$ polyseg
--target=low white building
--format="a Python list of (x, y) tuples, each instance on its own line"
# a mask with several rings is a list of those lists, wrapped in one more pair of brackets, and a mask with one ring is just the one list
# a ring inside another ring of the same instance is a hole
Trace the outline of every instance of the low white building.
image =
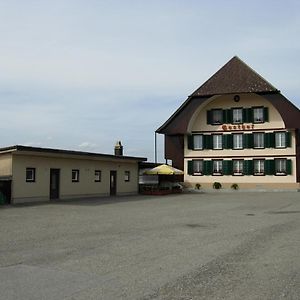
[(0, 193), (2, 202), (15, 204), (28, 202), (47, 201), (54, 199), (80, 198), (97, 197), (113, 195), (125, 195), (138, 193), (139, 162), (145, 161), (147, 158), (123, 156), (122, 149), (115, 149), (115, 155), (55, 149), (32, 147), (18, 145), (0, 149)]

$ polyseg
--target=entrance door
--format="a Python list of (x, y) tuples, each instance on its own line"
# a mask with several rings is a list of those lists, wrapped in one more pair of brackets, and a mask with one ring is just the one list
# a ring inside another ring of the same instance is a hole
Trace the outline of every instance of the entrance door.
[(50, 199), (58, 199), (59, 197), (59, 190), (60, 174), (60, 170), (58, 169), (50, 169)]
[(116, 195), (117, 189), (117, 172), (115, 171), (110, 171), (110, 194), (111, 196)]

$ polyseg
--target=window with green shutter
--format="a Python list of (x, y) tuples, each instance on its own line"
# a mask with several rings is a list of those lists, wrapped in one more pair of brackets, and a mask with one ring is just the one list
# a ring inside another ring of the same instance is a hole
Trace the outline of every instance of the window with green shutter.
[(264, 107), (263, 110), (263, 116), (264, 122), (269, 122), (269, 111), (268, 107)]
[(194, 161), (190, 160), (188, 162), (187, 160), (188, 168), (188, 175), (193, 175), (193, 162)]
[(203, 148), (206, 149), (212, 149), (213, 142), (212, 141), (212, 135), (203, 135)]
[(253, 170), (254, 172), (253, 165), (253, 161), (251, 160), (244, 160), (244, 175), (253, 175)]
[(273, 159), (271, 160), (265, 160), (265, 175), (274, 175), (275, 173), (275, 163)]
[(233, 145), (233, 140), (232, 140), (233, 138), (231, 134), (224, 134), (223, 137), (223, 148), (226, 149), (232, 149)]
[(207, 124), (212, 124), (212, 112), (213, 111), (209, 110), (207, 112)]
[(253, 123), (253, 109), (251, 108), (244, 108), (243, 111), (243, 119), (244, 123)]
[(204, 160), (206, 161), (203, 161), (203, 174), (206, 175), (212, 175), (212, 161), (208, 160)]
[(233, 162), (230, 160), (224, 160), (223, 163), (223, 175), (232, 175), (233, 171)]
[(291, 175), (292, 173), (292, 160), (291, 159), (287, 159), (286, 162), (286, 173), (287, 175)]
[(286, 132), (286, 147), (291, 147), (291, 143), (292, 145), (291, 140), (291, 132)]
[(244, 148), (253, 148), (253, 134), (244, 134), (243, 137)]
[(192, 135), (188, 135), (187, 138), (188, 145), (188, 149), (192, 149), (190, 150), (194, 149), (193, 138), (193, 136)]
[(265, 133), (265, 147), (268, 148), (274, 148), (275, 146), (275, 133), (271, 132), (273, 133)]

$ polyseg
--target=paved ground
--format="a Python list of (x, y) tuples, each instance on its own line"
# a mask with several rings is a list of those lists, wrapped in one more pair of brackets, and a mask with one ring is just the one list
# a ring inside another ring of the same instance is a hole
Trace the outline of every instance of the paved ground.
[(30, 206), (0, 208), (0, 299), (11, 300), (72, 299), (76, 300), (97, 299), (173, 299), (300, 299), (300, 193), (295, 192), (261, 193), (231, 193), (217, 192), (206, 194), (193, 194), (159, 197), (138, 197), (98, 200), (77, 201)]

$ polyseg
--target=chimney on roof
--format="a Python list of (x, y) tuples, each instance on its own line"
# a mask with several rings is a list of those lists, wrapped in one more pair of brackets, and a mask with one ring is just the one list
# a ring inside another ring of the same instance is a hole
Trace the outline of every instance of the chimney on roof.
[(121, 141), (117, 141), (116, 146), (115, 144), (114, 152), (116, 156), (123, 156), (123, 147), (121, 143)]

